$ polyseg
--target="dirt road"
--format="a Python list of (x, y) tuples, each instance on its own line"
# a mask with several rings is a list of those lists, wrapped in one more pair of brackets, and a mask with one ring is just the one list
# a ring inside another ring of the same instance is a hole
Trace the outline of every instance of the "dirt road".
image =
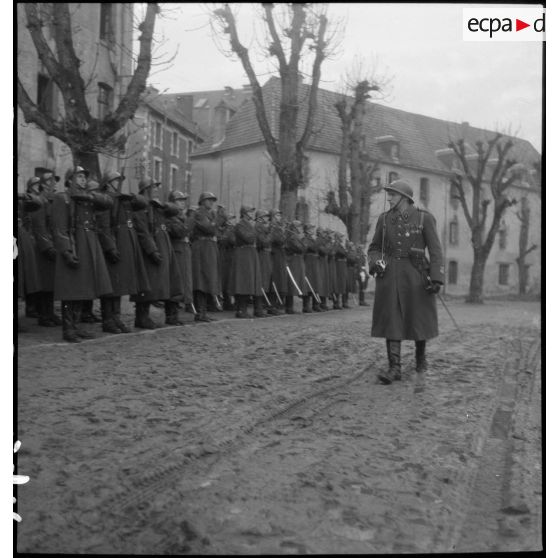
[(252, 554), (439, 552), (541, 549), (540, 313), (536, 303), (493, 302), (477, 308), (453, 301), (450, 305), (462, 331), (456, 332), (443, 309), (439, 308), (441, 336), (427, 345), (430, 369), (424, 382), (418, 382), (413, 369), (413, 344), (403, 343), (403, 382), (388, 386), (375, 384), (375, 375), (385, 364), (384, 340), (369, 338), (371, 310), (367, 308), (255, 320), (228, 320), (104, 338), (71, 346), (23, 333), (18, 355), (19, 472), (32, 478), (18, 492), (18, 550), (29, 552)]

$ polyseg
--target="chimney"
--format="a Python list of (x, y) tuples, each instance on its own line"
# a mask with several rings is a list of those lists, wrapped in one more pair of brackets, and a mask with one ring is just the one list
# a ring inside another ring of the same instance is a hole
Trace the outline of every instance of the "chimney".
[(227, 97), (234, 97), (234, 89), (230, 86), (225, 86), (224, 89), (224, 96)]
[(177, 108), (185, 117), (188, 121), (193, 121), (193, 95), (188, 95), (185, 94), (176, 96), (176, 104)]
[(225, 130), (227, 122), (227, 106), (222, 102), (215, 107), (214, 111), (213, 134), (213, 140), (214, 144), (218, 143), (224, 139), (225, 134)]

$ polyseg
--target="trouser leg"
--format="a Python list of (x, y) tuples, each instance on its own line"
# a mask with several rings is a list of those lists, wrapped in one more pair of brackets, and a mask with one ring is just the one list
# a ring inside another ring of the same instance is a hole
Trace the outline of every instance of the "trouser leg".
[(259, 318), (267, 316), (264, 312), (264, 297), (262, 296), (257, 296), (255, 297), (254, 298), (254, 317)]
[(169, 325), (184, 325), (182, 321), (179, 320), (179, 303), (168, 299), (165, 303), (165, 314), (166, 318), (165, 322)]
[(249, 296), (245, 295), (235, 294), (235, 298), (238, 302), (238, 310), (236, 314), (236, 318), (247, 318), (249, 317), (247, 309)]
[(139, 328), (146, 329), (156, 329), (157, 326), (153, 320), (149, 317), (150, 302), (136, 302), (136, 313), (135, 326)]
[(303, 313), (310, 313), (312, 312), (311, 305), (311, 295), (305, 295), (302, 297), (303, 301)]
[(113, 319), (115, 323), (122, 333), (128, 333), (132, 331), (127, 325), (122, 322), (121, 317), (121, 297), (112, 297), (112, 311)]
[(196, 290), (194, 293), (194, 297), (196, 308), (198, 313), (195, 317), (195, 321), (208, 322), (212, 321), (207, 314), (207, 300), (206, 293)]
[(389, 366), (387, 371), (379, 374), (378, 378), (382, 384), (390, 384), (394, 381), (401, 380), (401, 362), (400, 360), (401, 340), (390, 340), (386, 339), (386, 344)]
[(294, 297), (291, 295), (287, 295), (285, 298), (285, 305), (286, 313), (289, 314), (293, 314), (295, 313), (294, 308)]
[(342, 307), (346, 309), (350, 308), (348, 303), (349, 297), (349, 292), (348, 294), (347, 292), (342, 294)]
[(63, 339), (69, 342), (80, 342), (80, 338), (76, 335), (76, 327), (74, 309), (73, 307), (74, 301), (61, 301), (62, 319), (62, 327)]
[(102, 331), (109, 333), (118, 334), (122, 332), (116, 323), (115, 323), (113, 311), (113, 297), (101, 297), (100, 300), (102, 323)]
[(38, 316), (38, 325), (45, 327), (54, 327), (57, 325), (51, 318), (51, 310), (49, 307), (48, 293), (42, 292), (36, 293), (35, 302), (35, 306)]

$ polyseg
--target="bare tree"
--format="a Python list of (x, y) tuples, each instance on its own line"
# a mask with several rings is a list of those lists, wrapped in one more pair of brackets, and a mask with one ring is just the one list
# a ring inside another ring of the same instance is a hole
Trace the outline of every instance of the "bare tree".
[[(517, 165), (516, 161), (508, 157), (514, 143), (498, 133), (490, 139), (477, 141), (472, 153), (468, 152), (466, 143), (462, 138), (456, 141), (451, 141), (448, 145), (457, 157), (460, 167), (451, 178), (451, 183), (455, 188), (468, 225), (471, 231), (471, 239), (473, 250), (473, 260), (468, 297), (466, 301), (472, 303), (482, 303), (485, 267), (503, 216), (507, 208), (515, 204), (516, 200), (508, 196), (509, 189), (523, 173), (522, 165)], [(492, 204), (492, 214), (490, 220), (488, 208)], [(470, 189), (471, 195), (467, 195)]]
[[(363, 129), (365, 114), (374, 107), (368, 102), (371, 91), (380, 92), (388, 81), (384, 79), (382, 85), (374, 79), (353, 79), (352, 92), (354, 96), (351, 100), (345, 94), (334, 105), (340, 119), (341, 133), (341, 147), (338, 168), (337, 199), (335, 190), (328, 191), (326, 212), (339, 217), (346, 226), (349, 239), (357, 243), (365, 243), (370, 227), (370, 208), (372, 195), (375, 191), (372, 182), (373, 176), (378, 167), (378, 162), (370, 160), (365, 141), (365, 134)], [(362, 75), (359, 67), (356, 75)], [(379, 186), (376, 191), (380, 190)]]
[(123, 149), (126, 138), (124, 134), (118, 133), (134, 115), (151, 68), (153, 35), (156, 16), (159, 11), (158, 3), (148, 3), (144, 19), (139, 26), (140, 34), (139, 39), (140, 47), (135, 70), (124, 95), (115, 110), (110, 112), (101, 119), (93, 117), (86, 101), (86, 86), (84, 78), (80, 72), (82, 61), (78, 58), (74, 47), (70, 7), (69, 3), (52, 3), (52, 21), (55, 50), (52, 49), (43, 32), (45, 24), (40, 3), (24, 3), (27, 26), (40, 61), (60, 91), (63, 100), (64, 114), (62, 118), (56, 120), (34, 103), (18, 77), (17, 87), (17, 102), (23, 113), (26, 122), (36, 124), (49, 135), (57, 138), (70, 148), (75, 163), (85, 166), (93, 174), (100, 176), (99, 153), (113, 152)]
[[(257, 120), (268, 152), (281, 183), (280, 207), (286, 217), (292, 219), (295, 213), (298, 189), (304, 180), (304, 155), (312, 134), (317, 105), (318, 86), (321, 78), (321, 64), (331, 53), (335, 33), (331, 31), (326, 11), (311, 4), (271, 4), (262, 4), (262, 17), (265, 28), (265, 50), (277, 63), (281, 85), (278, 139), (274, 135), (273, 130), (265, 110), (262, 89), (254, 68), (249, 50), (240, 40), (237, 25), (237, 19), (228, 4), (224, 4), (213, 11), (213, 21), (216, 25), (216, 33), (222, 37), (227, 36), (231, 51), (239, 58), (251, 85)], [(301, 95), (301, 72), (303, 59), (313, 57), (310, 90), (304, 100)], [(298, 122), (299, 111), (305, 101), (307, 108), (306, 120), (300, 133)]]
[(528, 247), (529, 241), (530, 215), (529, 199), (525, 196), (521, 198), (519, 211), (515, 213), (520, 222), (519, 243), (519, 254), (516, 260), (518, 266), (519, 292), (520, 295), (525, 294), (528, 280), (528, 269), (529, 267), (526, 261), (526, 258), (529, 253), (535, 250), (538, 247), (535, 243)]

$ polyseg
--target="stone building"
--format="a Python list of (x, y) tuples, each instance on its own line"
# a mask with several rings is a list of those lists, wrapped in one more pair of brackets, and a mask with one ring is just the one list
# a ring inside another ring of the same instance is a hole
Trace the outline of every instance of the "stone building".
[[(76, 54), (82, 63), (80, 70), (86, 85), (86, 98), (93, 116), (99, 117), (114, 109), (124, 95), (132, 74), (133, 4), (125, 3), (73, 3), (69, 5), (73, 31), (73, 41)], [(49, 136), (35, 125), (25, 123), (22, 112), (17, 108), (17, 146), (18, 190), (22, 190), (27, 179), (41, 168), (55, 168), (58, 174), (62, 174), (73, 165), (70, 149), (57, 139)], [(60, 93), (40, 61), (28, 30), (23, 4), (17, 3), (18, 40), (17, 45), (17, 68), (18, 76), (30, 97), (42, 109), (56, 119), (64, 111)], [(43, 32), (50, 46), (54, 48), (51, 8), (52, 4), (40, 4), (44, 23)], [(101, 171), (121, 169), (125, 166), (126, 153), (122, 152), (116, 157), (100, 156)]]
[[(468, 289), (473, 257), (469, 228), (459, 203), (452, 196), (450, 180), (455, 162), (447, 152), (448, 140), (463, 138), (473, 147), (477, 140), (492, 137), (493, 132), (408, 112), (369, 102), (364, 125), (365, 143), (370, 159), (379, 164), (373, 180), (380, 187), (398, 176), (413, 185), (417, 204), (427, 209), (435, 216), (444, 252), (448, 274), (445, 292), (453, 294), (465, 294)], [(223, 205), (237, 214), (241, 205), (246, 204), (268, 209), (279, 205), (280, 183), (269, 158), (257, 122), (253, 103), (247, 98), (226, 123), (224, 136), (217, 142), (205, 143), (193, 156), (192, 197), (204, 190), (214, 191)], [(340, 148), (340, 123), (334, 105), (340, 95), (320, 88), (314, 130), (307, 153), (304, 182), (299, 190), (297, 218), (346, 233), (345, 227), (339, 219), (325, 212), (327, 191), (336, 189)], [(514, 206), (507, 211), (502, 221), (499, 237), (489, 256), (485, 278), (485, 294), (516, 292), (518, 279), (516, 259), (518, 252), (520, 223)], [(527, 198), (531, 208), (530, 242), (539, 246), (527, 256), (530, 266), (528, 290), (540, 292), (540, 266), (541, 208), (540, 185), (531, 180), (511, 189), (510, 194), (517, 199)], [(272, 131), (278, 138), (280, 80), (272, 77), (263, 87), (264, 102)], [(541, 157), (530, 143), (514, 137), (514, 158), (530, 167)], [(384, 193), (372, 196), (370, 239), (378, 217), (386, 207)], [(303, 104), (299, 116), (302, 123), (307, 113)], [(309, 86), (301, 85), (303, 97)]]

